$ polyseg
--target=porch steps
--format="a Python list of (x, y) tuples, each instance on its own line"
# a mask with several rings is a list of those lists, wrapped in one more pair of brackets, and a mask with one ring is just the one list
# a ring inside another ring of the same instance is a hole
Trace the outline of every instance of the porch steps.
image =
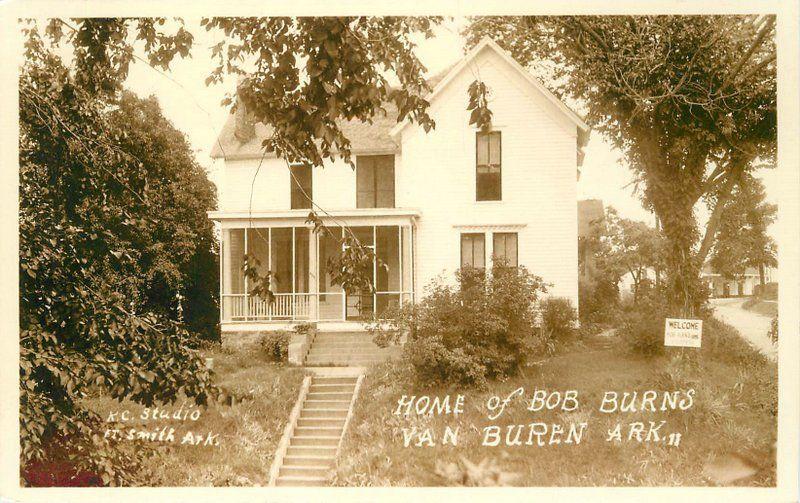
[(271, 485), (284, 486), (325, 486), (331, 478), (342, 437), (346, 431), (348, 420), (355, 402), (361, 376), (326, 376), (314, 375), (304, 398), (301, 393), (302, 405), (292, 430), (284, 456), (280, 459), (280, 451), (275, 462), (280, 464), (276, 472), (277, 477), (271, 480)]
[(381, 363), (398, 355), (400, 350), (398, 347), (382, 348), (373, 343), (369, 334), (365, 332), (321, 332), (317, 334), (306, 356), (305, 366), (366, 366)]

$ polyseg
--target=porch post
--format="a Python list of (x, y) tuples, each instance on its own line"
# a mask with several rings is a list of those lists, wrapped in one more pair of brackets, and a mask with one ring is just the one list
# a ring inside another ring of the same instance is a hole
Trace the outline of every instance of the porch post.
[(308, 272), (309, 292), (311, 296), (309, 304), (309, 321), (317, 321), (319, 318), (319, 306), (318, 279), (319, 275), (318, 266), (318, 243), (319, 237), (316, 233), (310, 232), (308, 241), (309, 245), (308, 254), (309, 263)]
[[(246, 321), (249, 321), (249, 293), (248, 286), (247, 275), (244, 275), (243, 281), (244, 287), (244, 316)], [(248, 254), (248, 240), (249, 230), (247, 227), (244, 231), (244, 246), (245, 256), (249, 255)]]
[[(270, 276), (270, 291), (274, 290), (273, 289), (273, 280), (274, 276), (272, 273), (272, 266), (271, 262), (272, 254), (272, 243), (271, 239), (272, 235), (272, 227), (268, 227), (268, 269)], [(268, 318), (271, 322), (272, 318), (272, 314), (274, 310), (273, 305), (268, 305)]]
[(221, 276), (220, 280), (221, 290), (220, 302), (221, 314), (221, 320), (225, 321), (230, 315), (230, 307), (225, 305), (227, 298), (222, 295), (231, 293), (232, 289), (232, 277), (230, 269), (231, 265), (230, 233), (230, 229), (223, 228), (221, 234), (222, 259), (220, 264), (221, 270), (220, 272)]

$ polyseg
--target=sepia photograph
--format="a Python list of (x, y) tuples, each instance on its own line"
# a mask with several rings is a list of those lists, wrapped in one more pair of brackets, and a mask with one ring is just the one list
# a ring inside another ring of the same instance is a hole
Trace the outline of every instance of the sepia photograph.
[[(673, 11), (613, 11), (537, 12), (533, 4), (509, 13), (463, 10), (385, 12), (371, 5), (331, 12), (260, 6), (227, 16), (202, 7), (110, 12), (91, 2), (67, 2), (59, 11), (13, 2), (3, 10), (9, 109), (1, 129), (9, 188), (4, 233), (6, 343), (10, 343), (4, 391), (2, 502), (111, 500), (124, 488), (202, 488), (203, 497), (255, 500), (372, 500), (374, 488), (421, 488), (420, 498), (436, 497), (430, 488), (446, 488), (466, 497), (492, 487), (513, 501), (561, 499), (525, 491), (586, 488), (636, 488), (645, 501), (662, 488), (703, 488), (707, 500), (797, 501), (798, 262), (797, 53), (797, 2), (736, 11)], [(156, 501), (189, 501), (188, 492), (157, 493)], [(214, 492), (255, 487), (258, 493)]]

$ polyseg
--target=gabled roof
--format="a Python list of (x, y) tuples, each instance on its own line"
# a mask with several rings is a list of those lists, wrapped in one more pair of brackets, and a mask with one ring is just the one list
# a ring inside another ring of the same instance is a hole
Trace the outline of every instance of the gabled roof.
[[(432, 91), (425, 99), (431, 103), (463, 69), (485, 49), (492, 50), (524, 77), (526, 81), (538, 91), (572, 122), (576, 125), (581, 135), (585, 137), (579, 144), (584, 144), (588, 137), (589, 127), (580, 116), (568, 107), (523, 67), (506, 51), (488, 37), (484, 38), (458, 62), (450, 68), (449, 72), (434, 86)], [(411, 124), (408, 120), (394, 126), (390, 132), (393, 137), (400, 133), (404, 128)]]
[[(411, 122), (397, 123), (397, 107), (392, 103), (385, 103), (386, 115), (376, 114), (371, 124), (357, 120), (340, 121), (339, 124), (344, 134), (351, 142), (351, 150), (353, 154), (386, 154), (398, 152), (399, 146), (394, 137)], [(581, 118), (548, 90), (505, 51), (489, 38), (485, 38), (459, 61), (428, 79), (428, 83), (432, 90), (427, 99), (430, 103), (466, 65), (484, 49), (493, 50), (524, 76), (527, 81), (550, 101), (577, 126), (579, 133), (579, 146), (583, 145), (588, 137), (589, 128)], [(262, 141), (271, 134), (272, 128), (262, 123), (255, 123), (254, 132), (246, 135), (237, 134), (242, 118), (241, 114), (230, 114), (217, 140), (212, 147), (210, 155), (213, 158), (238, 159), (259, 158), (263, 155)]]
[[(372, 125), (358, 120), (340, 121), (339, 125), (345, 136), (351, 141), (351, 151), (355, 154), (361, 153), (382, 154), (394, 153), (399, 150), (397, 143), (392, 139), (388, 133), (391, 128), (397, 124), (397, 109), (393, 103), (387, 103), (383, 105), (387, 112), (385, 116), (379, 113), (374, 116)], [(230, 114), (217, 141), (213, 145), (210, 156), (214, 158), (238, 159), (259, 158), (263, 155), (262, 141), (271, 135), (272, 128), (260, 122), (255, 124), (255, 134), (248, 135), (249, 139), (242, 141), (237, 135), (237, 118), (236, 114)]]

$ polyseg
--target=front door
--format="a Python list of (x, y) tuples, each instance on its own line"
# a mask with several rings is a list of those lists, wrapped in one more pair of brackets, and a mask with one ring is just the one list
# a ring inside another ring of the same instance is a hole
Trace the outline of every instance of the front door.
[(347, 295), (346, 303), (346, 319), (349, 321), (358, 321), (370, 319), (372, 318), (374, 311), (374, 296), (371, 294), (362, 295), (357, 294), (353, 295)]

